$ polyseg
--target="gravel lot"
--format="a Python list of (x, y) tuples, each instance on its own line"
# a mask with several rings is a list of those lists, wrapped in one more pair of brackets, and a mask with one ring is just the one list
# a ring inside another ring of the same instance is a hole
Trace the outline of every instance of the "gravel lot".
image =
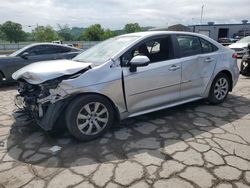
[(57, 188), (70, 187), (110, 187), (155, 187), (170, 188), (209, 187), (217, 187), (224, 188), (237, 187), (242, 188), (250, 186), (250, 79), (241, 76), (238, 84), (225, 103), (217, 106), (208, 105), (202, 101), (195, 102), (160, 111), (124, 121), (120, 126), (112, 130), (102, 138), (89, 142), (79, 142), (70, 137), (67, 132), (56, 135), (48, 135), (35, 125), (26, 123), (21, 117), (16, 122), (12, 115), (14, 109), (13, 98), (16, 92), (14, 87), (0, 88), (0, 187), (53, 187)]

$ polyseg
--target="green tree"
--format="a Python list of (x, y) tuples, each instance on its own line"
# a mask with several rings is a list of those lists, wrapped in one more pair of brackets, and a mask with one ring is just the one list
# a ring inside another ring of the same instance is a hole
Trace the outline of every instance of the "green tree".
[(25, 33), (22, 29), (22, 28), (21, 24), (9, 21), (8, 21), (3, 24), (2, 23), (1, 30), (7, 40), (11, 42), (18, 42), (24, 40), (25, 40)]
[(104, 31), (100, 24), (96, 24), (92, 25), (86, 29), (83, 33), (83, 40), (92, 41), (101, 41), (104, 33)]
[(25, 33), (26, 37), (26, 41), (34, 41), (35, 40), (34, 37), (34, 33), (28, 32)]
[(85, 29), (82, 35), (82, 37), (80, 37), (80, 39), (88, 41), (98, 41), (105, 40), (114, 36), (115, 36), (115, 33), (109, 29), (104, 30), (101, 26), (100, 24), (95, 24)]
[(139, 32), (142, 31), (142, 30), (139, 24), (137, 23), (129, 23), (125, 25), (124, 29), (126, 32), (127, 33)]
[(58, 35), (63, 39), (61, 40), (68, 41), (72, 40), (73, 36), (71, 34), (71, 30), (67, 24), (63, 25), (58, 24), (58, 26), (59, 30), (57, 31)]
[(59, 37), (57, 33), (52, 27), (48, 25), (48, 26), (44, 27), (46, 26), (39, 26), (34, 29), (36, 30), (33, 30), (33, 33), (35, 41), (44, 42), (50, 42), (54, 40), (59, 40)]
[(1, 27), (2, 27), (0, 24), (0, 40), (4, 40), (5, 38), (4, 34)]
[(84, 40), (82, 39), (83, 37), (83, 33), (86, 29), (86, 28), (72, 27), (70, 32), (72, 36), (73, 40), (76, 40), (74, 41), (79, 40)]
[(115, 33), (109, 29), (106, 29), (103, 34), (102, 39), (105, 40), (107, 39), (115, 36)]

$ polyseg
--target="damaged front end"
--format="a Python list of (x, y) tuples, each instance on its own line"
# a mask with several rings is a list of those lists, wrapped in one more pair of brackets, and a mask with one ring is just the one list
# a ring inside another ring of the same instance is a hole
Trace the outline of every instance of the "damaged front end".
[(71, 97), (67, 93), (66, 91), (59, 86), (62, 81), (69, 79), (73, 79), (79, 76), (91, 68), (90, 63), (83, 63), (70, 60), (56, 60), (54, 61), (46, 61), (34, 63), (26, 66), (13, 73), (12, 78), (18, 81), (18, 92), (20, 93), (16, 96), (15, 103), (21, 110), (24, 113), (42, 127), (45, 131), (51, 130), (62, 112), (63, 112), (65, 106)]
[(27, 115), (29, 119), (33, 120), (42, 128), (47, 131), (51, 130), (56, 121), (63, 110), (66, 103), (65, 100), (61, 101), (67, 97), (67, 93), (57, 85), (62, 81), (59, 78), (54, 80), (48, 81), (42, 84), (36, 85), (31, 84), (23, 80), (19, 80), (18, 85), (18, 90), (19, 94), (15, 98), (15, 104), (21, 111)]
[(62, 76), (39, 84), (32, 84), (23, 79), (18, 80), (18, 94), (15, 98), (15, 105), (19, 108), (21, 113), (27, 115), (29, 120), (33, 120), (42, 128), (46, 131), (50, 131), (53, 127), (65, 108), (65, 107), (73, 96), (68, 94), (68, 93), (58, 85), (64, 80), (73, 79), (79, 76), (88, 70), (91, 67), (88, 67), (74, 74)]

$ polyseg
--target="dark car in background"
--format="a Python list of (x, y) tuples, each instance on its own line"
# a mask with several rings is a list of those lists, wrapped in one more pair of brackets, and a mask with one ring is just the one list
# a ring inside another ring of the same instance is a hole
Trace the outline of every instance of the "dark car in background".
[(11, 75), (16, 71), (21, 68), (29, 64), (40, 61), (52, 60), (61, 59), (71, 59), (82, 52), (82, 50), (80, 49), (64, 45), (59, 44), (47, 43), (35, 43), (37, 44), (32, 44), (18, 50), (10, 55), (0, 56), (0, 84), (7, 81), (11, 81), (12, 79)]
[(250, 74), (250, 42), (248, 45), (248, 50), (247, 48), (248, 53), (245, 54), (242, 59), (240, 69), (240, 73), (244, 76), (248, 76), (249, 78)]

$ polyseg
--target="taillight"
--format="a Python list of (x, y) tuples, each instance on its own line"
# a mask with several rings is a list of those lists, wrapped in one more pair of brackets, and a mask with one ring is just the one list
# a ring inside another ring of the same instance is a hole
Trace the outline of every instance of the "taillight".
[(237, 53), (233, 53), (232, 56), (232, 58), (237, 59)]

